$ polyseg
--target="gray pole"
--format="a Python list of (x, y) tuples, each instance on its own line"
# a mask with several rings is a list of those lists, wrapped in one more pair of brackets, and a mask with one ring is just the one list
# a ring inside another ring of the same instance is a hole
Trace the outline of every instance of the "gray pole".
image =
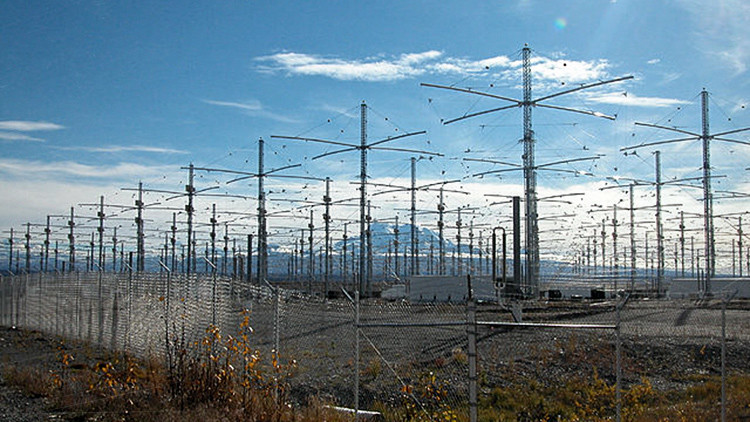
[(173, 272), (176, 268), (176, 232), (177, 228), (176, 223), (176, 213), (173, 213), (172, 225), (170, 226), (171, 232), (171, 236), (170, 240), (171, 248), (171, 269)]
[(195, 267), (193, 233), (193, 216), (194, 210), (193, 201), (195, 193), (194, 180), (194, 166), (191, 162), (188, 168), (189, 173), (188, 181), (188, 185), (186, 185), (186, 190), (188, 194), (188, 203), (186, 207), (187, 217), (187, 259), (188, 261), (186, 266), (188, 275), (195, 271)]
[(743, 241), (742, 218), (741, 215), (738, 219), (738, 259), (739, 273), (739, 277), (743, 277), (743, 269), (742, 265), (743, 261)]
[(69, 240), (69, 272), (75, 271), (75, 243), (74, 228), (75, 224), (74, 219), (74, 209), (75, 208), (71, 207), (70, 212), (70, 219), (68, 222), (69, 228), (69, 232), (68, 236)]
[(313, 216), (313, 210), (310, 210), (310, 218), (308, 226), (309, 230), (309, 235), (308, 239), (309, 247), (309, 257), (308, 274), (309, 272), (308, 281), (308, 292), (312, 295), (312, 284), (314, 276), (314, 254), (313, 233), (314, 229)]
[(330, 212), (331, 199), (330, 194), (330, 185), (331, 179), (327, 177), (326, 180), (326, 193), (323, 199), (325, 204), (325, 213), (323, 217), (325, 225), (325, 259), (324, 282), (324, 297), (328, 296), (329, 286), (329, 278), (331, 270), (331, 254), (330, 223), (331, 219)]
[(615, 204), (613, 211), (613, 219), (612, 223), (613, 227), (613, 231), (612, 235), (613, 241), (613, 256), (614, 278), (614, 285), (615, 295), (617, 295), (618, 288), (619, 268), (619, 260), (617, 248), (617, 223), (618, 225), (617, 216), (617, 204)]
[[(50, 239), (51, 230), (50, 229), (50, 216), (48, 215), (46, 220), (45, 235), (44, 248), (45, 246), (44, 257), (44, 271), (47, 272), (48, 270), (49, 253)], [(740, 260), (741, 262), (741, 257)]]
[(398, 216), (397, 214), (395, 218), (394, 237), (394, 258), (395, 270), (397, 277), (400, 275), (399, 248), (399, 233), (400, 233)]
[(216, 246), (215, 242), (216, 238), (216, 226), (217, 222), (216, 215), (216, 204), (212, 204), (212, 216), (210, 220), (211, 224), (211, 230), (210, 234), (211, 242), (211, 262), (213, 265), (217, 265), (216, 258)]
[(372, 219), (371, 212), (371, 205), (369, 199), (367, 202), (366, 230), (367, 244), (367, 281), (366, 286), (367, 290), (367, 295), (371, 297), (372, 295), (372, 285), (373, 263), (373, 249), (372, 240), (371, 223)]
[(264, 141), (261, 137), (258, 142), (259, 151), (258, 160), (258, 283), (261, 284), (268, 278), (267, 255), (267, 237), (266, 228), (264, 180), (265, 176), (264, 171)]
[(418, 246), (416, 224), (416, 158), (411, 156), (411, 205), (410, 209), (411, 213), (411, 266), (410, 275), (416, 275), (419, 271), (417, 262)]
[(117, 265), (117, 228), (115, 225), (112, 240), (112, 272), (115, 273), (116, 271)]
[(661, 179), (661, 168), (660, 151), (655, 151), (656, 193), (656, 221), (657, 253), (657, 297), (661, 296), (664, 273), (664, 259), (663, 232), (661, 216), (661, 188), (662, 184)]
[(532, 294), (536, 292), (539, 273), (539, 241), (537, 215), (536, 172), (535, 163), (534, 140), (532, 128), (532, 77), (530, 59), (530, 50), (527, 46), (522, 49), (523, 61), (523, 142), (524, 146), (523, 167), (525, 186), (526, 228), (526, 262), (527, 266), (526, 279), (526, 285), (532, 290)]
[(25, 270), (27, 274), (30, 273), (31, 268), (30, 267), (31, 263), (30, 256), (30, 237), (31, 239), (30, 230), (30, 223), (27, 222), (26, 226), (25, 243)]
[(461, 228), (462, 224), (461, 217), (461, 210), (459, 207), (458, 211), (458, 215), (456, 223), (457, 231), (456, 240), (457, 238), (457, 253), (456, 251), (458, 263), (457, 267), (457, 275), (462, 275), (462, 267), (463, 261), (462, 263), (461, 246)]
[(9, 255), (8, 270), (12, 272), (13, 264), (13, 245), (14, 243), (13, 228), (10, 228), (10, 236), (8, 240), (9, 242)]
[(247, 240), (247, 254), (246, 261), (247, 259), (246, 267), (247, 265), (246, 272), (246, 280), (248, 284), (252, 284), (252, 251), (253, 235), (248, 233)]
[(100, 209), (98, 213), (99, 225), (97, 229), (98, 233), (98, 258), (99, 270), (102, 271), (104, 270), (104, 253), (103, 244), (104, 222), (105, 215), (104, 208), (104, 196), (100, 196)]
[(634, 216), (634, 206), (633, 183), (629, 187), (630, 211), (630, 258), (631, 262), (630, 275), (630, 289), (631, 291), (635, 288), (636, 265), (636, 252), (635, 239)]
[(444, 232), (444, 224), (443, 217), (445, 206), (443, 200), (443, 188), (441, 185), (440, 192), (440, 198), (438, 206), (437, 206), (439, 214), (438, 226), (439, 236), (439, 275), (445, 275), (445, 255)]
[(363, 293), (365, 280), (369, 280), (366, 270), (365, 260), (366, 256), (365, 245), (366, 240), (365, 221), (366, 189), (367, 167), (367, 145), (366, 126), (367, 124), (366, 105), (363, 101), (360, 108), (361, 114), (361, 135), (360, 158), (360, 234), (359, 257), (359, 276), (360, 280), (359, 291)]
[(680, 238), (679, 238), (681, 258), (681, 276), (685, 278), (685, 239), (684, 232), (685, 228), (684, 221), (684, 211), (680, 211), (680, 223), (679, 227), (680, 231)]
[(137, 209), (136, 225), (137, 227), (137, 248), (136, 271), (140, 272), (144, 270), (144, 257), (145, 253), (144, 240), (143, 208), (143, 195), (142, 182), (139, 182), (138, 189), (138, 198), (135, 202)]
[(347, 250), (348, 238), (347, 229), (349, 223), (344, 223), (343, 246), (342, 258), (341, 277), (342, 277), (341, 281), (345, 287), (346, 285), (346, 280), (348, 276), (347, 257)]
[(704, 88), (701, 93), (702, 115), (702, 134), (701, 138), (703, 146), (703, 168), (704, 218), (706, 273), (705, 287), (707, 295), (711, 293), (711, 279), (715, 274), (715, 250), (714, 237), (713, 214), (713, 197), (711, 189), (710, 139), (709, 128), (708, 93)]

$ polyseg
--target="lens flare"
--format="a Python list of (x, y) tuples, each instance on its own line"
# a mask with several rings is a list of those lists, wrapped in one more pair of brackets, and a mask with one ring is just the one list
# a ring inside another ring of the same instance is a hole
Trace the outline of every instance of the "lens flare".
[(555, 27), (559, 30), (564, 30), (567, 25), (567, 20), (564, 18), (557, 18), (554, 23)]

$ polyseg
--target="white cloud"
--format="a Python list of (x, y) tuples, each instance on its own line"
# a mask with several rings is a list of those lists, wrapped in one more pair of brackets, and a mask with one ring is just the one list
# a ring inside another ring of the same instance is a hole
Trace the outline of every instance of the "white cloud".
[(158, 166), (147, 166), (131, 163), (121, 163), (114, 165), (89, 165), (71, 161), (50, 162), (14, 159), (0, 159), (0, 173), (21, 177), (27, 177), (33, 173), (36, 177), (48, 177), (61, 178), (67, 176), (101, 179), (114, 178), (130, 178), (135, 179), (160, 175), (174, 171), (174, 167)]
[(203, 102), (207, 104), (223, 107), (226, 107), (238, 109), (251, 116), (261, 117), (284, 123), (298, 123), (296, 119), (266, 110), (262, 103), (257, 100), (250, 100), (241, 102), (237, 101), (225, 101), (204, 99)]
[(648, 64), (652, 65), (657, 64), (661, 62), (661, 60), (657, 58), (649, 60), (648, 59), (647, 64)]
[(586, 100), (598, 103), (629, 106), (650, 107), (658, 107), (656, 108), (671, 107), (689, 103), (686, 101), (668, 98), (654, 97), (641, 97), (629, 92), (611, 92), (609, 93), (600, 93), (589, 96)]
[(281, 70), (291, 74), (314, 76), (325, 76), (340, 80), (383, 81), (397, 80), (415, 76), (424, 73), (424, 69), (414, 66), (437, 56), (433, 52), (429, 52), (403, 55), (395, 60), (379, 59), (347, 60), (335, 58), (329, 58), (313, 55), (288, 52), (259, 58), (258, 60), (272, 63), (272, 67), (264, 67), (260, 69), (267, 71), (276, 71)]
[[(431, 74), (448, 74), (465, 75), (477, 73), (486, 73), (505, 80), (517, 80), (517, 71), (522, 65), (522, 61), (505, 56), (497, 56), (476, 60), (454, 57), (446, 57), (441, 51), (432, 50), (419, 53), (408, 53), (392, 57), (380, 57), (357, 59), (347, 59), (292, 52), (287, 52), (256, 58), (262, 64), (258, 67), (258, 71), (271, 73), (284, 72), (290, 75), (323, 76), (341, 80), (352, 80), (372, 82), (396, 81)], [(581, 61), (535, 57), (532, 61), (532, 71), (535, 79), (542, 81), (564, 81), (568, 83), (577, 83), (600, 79), (607, 76), (610, 65), (606, 60)]]
[(4, 140), (13, 141), (22, 141), (41, 142), (45, 142), (45, 139), (38, 138), (23, 134), (10, 132), (0, 132), (0, 139)]
[(54, 147), (57, 149), (63, 150), (92, 152), (103, 153), (134, 152), (160, 153), (171, 154), (186, 154), (189, 152), (175, 149), (155, 147), (139, 145), (126, 146), (118, 145), (109, 145), (111, 146), (91, 147)]
[(65, 129), (63, 128), (65, 127), (54, 123), (46, 122), (22, 121), (0, 121), (0, 130), (23, 131), (45, 131)]
[(246, 102), (214, 101), (216, 100), (203, 100), (203, 102), (213, 105), (228, 107), (237, 108), (243, 110), (254, 111), (258, 111), (263, 109), (263, 108), (260, 102), (255, 100)]
[(561, 59), (554, 60), (543, 58), (537, 58), (532, 65), (533, 76), (544, 80), (553, 81), (563, 81), (571, 83), (580, 83), (595, 80), (602, 79), (608, 76), (607, 70), (610, 64), (605, 60), (585, 61), (573, 61)]

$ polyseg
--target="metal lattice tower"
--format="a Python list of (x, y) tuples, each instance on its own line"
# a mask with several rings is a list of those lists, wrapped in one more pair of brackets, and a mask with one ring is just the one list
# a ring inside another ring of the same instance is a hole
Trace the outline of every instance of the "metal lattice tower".
[(370, 275), (366, 273), (366, 255), (365, 251), (366, 247), (366, 220), (365, 215), (366, 195), (367, 163), (367, 120), (366, 105), (363, 101), (360, 107), (361, 116), (360, 126), (361, 130), (360, 139), (360, 217), (359, 272), (359, 292), (363, 293), (366, 292), (365, 287), (365, 282), (369, 288)]
[(664, 256), (663, 233), (661, 214), (661, 185), (661, 168), (660, 151), (655, 151), (655, 173), (656, 195), (656, 225), (657, 247), (657, 296), (661, 294), (664, 272)]
[(535, 157), (534, 140), (532, 126), (532, 98), (530, 50), (527, 46), (522, 50), (523, 68), (523, 142), (524, 146), (523, 167), (525, 188), (526, 226), (526, 245), (527, 249), (526, 260), (527, 268), (525, 282), (527, 288), (534, 289), (539, 278), (539, 243), (537, 205)]
[(413, 275), (419, 274), (419, 262), (418, 258), (419, 254), (418, 236), (416, 224), (416, 158), (411, 156), (411, 205), (410, 209), (411, 215), (411, 269), (410, 274)]
[(69, 232), (68, 236), (69, 240), (69, 271), (71, 272), (75, 271), (75, 240), (74, 229), (75, 225), (74, 218), (74, 207), (71, 207), (70, 214), (70, 218), (68, 222), (69, 228)]
[(546, 104), (542, 104), (544, 101), (574, 92), (603, 85), (632, 79), (632, 76), (623, 77), (587, 84), (538, 98), (532, 98), (532, 73), (530, 56), (531, 52), (529, 47), (525, 46), (522, 51), (523, 75), (523, 99), (521, 100), (479, 91), (473, 89), (422, 83), (422, 86), (452, 90), (465, 93), (493, 98), (512, 103), (508, 105), (463, 115), (463, 116), (442, 122), (448, 124), (469, 118), (518, 107), (523, 108), (523, 136), (524, 152), (522, 157), (523, 166), (525, 194), (526, 252), (526, 270), (524, 277), (527, 293), (533, 295), (538, 293), (538, 288), (540, 269), (537, 192), (536, 165), (535, 161), (534, 134), (532, 128), (532, 107), (539, 107), (571, 112), (614, 120), (615, 117), (596, 112)]
[(701, 137), (703, 152), (703, 182), (704, 222), (706, 269), (706, 293), (710, 293), (710, 278), (715, 276), (715, 247), (713, 217), (713, 197), (711, 187), (710, 141), (711, 137), (709, 133), (709, 122), (708, 93), (704, 88), (701, 92), (702, 118), (702, 128)]
[(445, 275), (446, 266), (445, 265), (445, 253), (444, 230), (444, 224), (443, 217), (445, 209), (443, 188), (441, 186), (440, 193), (440, 197), (438, 206), (437, 206), (439, 214), (438, 226), (439, 236), (439, 275)]
[(191, 162), (188, 167), (189, 174), (188, 181), (188, 185), (186, 185), (186, 190), (188, 198), (188, 203), (185, 209), (187, 213), (187, 269), (186, 273), (189, 275), (191, 272), (195, 272), (195, 250), (193, 235), (193, 218), (194, 210), (193, 201), (195, 193), (194, 180), (194, 166)]
[(258, 283), (262, 285), (264, 280), (268, 278), (268, 263), (266, 215), (266, 210), (264, 184), (265, 173), (264, 172), (264, 141), (261, 137), (258, 142), (258, 206), (258, 263), (257, 267), (258, 275)]
[(332, 254), (330, 234), (330, 223), (331, 219), (330, 212), (331, 199), (330, 194), (330, 185), (331, 179), (327, 176), (325, 180), (326, 184), (326, 192), (323, 199), (325, 204), (325, 212), (323, 217), (325, 225), (325, 260), (324, 283), (324, 295), (328, 295), (329, 285), (329, 279), (332, 269), (331, 252)]

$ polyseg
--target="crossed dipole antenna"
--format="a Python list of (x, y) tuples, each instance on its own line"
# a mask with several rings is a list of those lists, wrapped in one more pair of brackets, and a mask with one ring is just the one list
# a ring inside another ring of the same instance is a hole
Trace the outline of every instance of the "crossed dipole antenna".
[(600, 86), (632, 79), (634, 76), (626, 76), (613, 79), (586, 84), (582, 84), (577, 87), (536, 98), (532, 98), (532, 73), (530, 56), (532, 51), (526, 45), (522, 51), (523, 99), (518, 99), (468, 88), (464, 88), (426, 83), (421, 83), (421, 86), (443, 89), (500, 100), (509, 104), (494, 108), (467, 114), (443, 122), (443, 124), (449, 124), (471, 118), (513, 108), (523, 108), (523, 142), (524, 146), (523, 163), (525, 198), (526, 241), (526, 262), (527, 270), (525, 276), (527, 287), (535, 291), (538, 290), (540, 265), (539, 254), (539, 236), (537, 208), (536, 176), (537, 168), (535, 161), (535, 141), (532, 126), (532, 108), (537, 107), (565, 111), (613, 120), (616, 118), (596, 111), (585, 110), (549, 104), (544, 103), (548, 100), (572, 93)]
[(295, 179), (300, 180), (325, 181), (325, 179), (315, 177), (294, 175), (287, 175), (275, 174), (281, 171), (300, 167), (302, 164), (293, 164), (280, 167), (269, 170), (265, 170), (264, 155), (264, 149), (265, 141), (261, 138), (258, 139), (258, 172), (251, 172), (213, 168), (195, 168), (195, 170), (232, 174), (238, 176), (233, 179), (226, 182), (228, 184), (257, 177), (258, 183), (258, 255), (258, 262), (257, 266), (258, 282), (262, 284), (268, 277), (268, 236), (266, 202), (266, 195), (264, 183), (267, 177)]
[(366, 214), (367, 194), (366, 190), (367, 180), (367, 151), (372, 150), (402, 152), (438, 156), (443, 156), (438, 153), (420, 150), (382, 146), (384, 144), (400, 139), (425, 134), (426, 131), (411, 132), (389, 137), (368, 143), (367, 136), (367, 104), (363, 101), (360, 106), (360, 144), (355, 144), (329, 140), (296, 136), (271, 135), (272, 139), (283, 139), (319, 143), (337, 146), (342, 148), (317, 155), (311, 159), (314, 160), (341, 153), (355, 151), (360, 151), (360, 216), (359, 220), (360, 230), (359, 259), (359, 292), (370, 294), (371, 290), (372, 275), (368, 270), (366, 263)]
[(704, 213), (704, 233), (705, 271), (705, 294), (711, 294), (711, 278), (715, 276), (715, 249), (713, 213), (713, 192), (711, 186), (710, 140), (714, 140), (745, 145), (750, 145), (749, 142), (728, 138), (724, 136), (749, 131), (750, 127), (710, 134), (708, 98), (709, 94), (705, 87), (701, 92), (701, 111), (702, 121), (700, 133), (684, 130), (679, 128), (647, 123), (635, 122), (636, 126), (648, 127), (677, 133), (685, 136), (679, 138), (663, 140), (620, 148), (620, 151), (625, 151), (665, 144), (693, 141), (698, 140), (702, 141), (702, 181)]

